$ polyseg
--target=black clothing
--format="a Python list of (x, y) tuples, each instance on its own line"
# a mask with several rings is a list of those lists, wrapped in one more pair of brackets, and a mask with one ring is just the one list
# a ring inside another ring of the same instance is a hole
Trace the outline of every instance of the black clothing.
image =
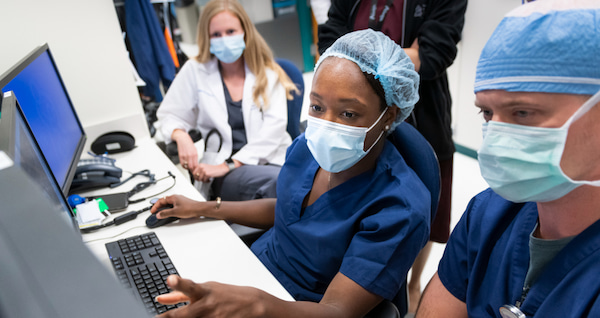
[[(457, 53), (457, 44), (461, 38), (462, 29), (464, 25), (464, 16), (467, 5), (467, 0), (404, 0), (404, 33), (400, 45), (405, 48), (409, 48), (417, 37), (419, 41), (419, 55), (421, 62), (420, 74), (421, 80), (419, 91), (420, 99), (408, 121), (416, 127), (432, 145), (440, 161), (451, 159), (455, 148), (452, 140), (451, 121), (451, 101), (446, 70), (453, 62)], [(357, 10), (360, 0), (351, 1), (347, 0), (332, 0), (327, 22), (319, 27), (319, 52), (323, 53), (335, 40), (343, 35), (352, 31)], [(392, 15), (385, 19), (394, 19)]]

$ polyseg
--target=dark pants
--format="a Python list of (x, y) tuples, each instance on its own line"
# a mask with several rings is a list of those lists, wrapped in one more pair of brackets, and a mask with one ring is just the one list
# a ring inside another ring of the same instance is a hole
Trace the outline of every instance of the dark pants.
[(244, 165), (233, 170), (223, 177), (214, 179), (212, 186), (214, 197), (220, 197), (225, 201), (240, 201), (264, 198), (276, 198), (276, 183), (281, 166), (275, 165)]
[(439, 203), (436, 215), (431, 225), (430, 241), (441, 243), (445, 243), (448, 241), (450, 233), (451, 211), (452, 184), (453, 168), (453, 157), (452, 159), (439, 161), (441, 178), (441, 190)]

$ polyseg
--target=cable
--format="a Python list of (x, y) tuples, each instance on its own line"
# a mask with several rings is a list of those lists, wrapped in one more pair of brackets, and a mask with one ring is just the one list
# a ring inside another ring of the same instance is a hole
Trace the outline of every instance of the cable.
[(128, 178), (117, 183), (113, 183), (108, 186), (111, 188), (115, 188), (127, 182), (137, 176), (144, 176), (148, 177), (150, 182), (155, 181), (155, 175), (151, 173), (149, 169), (145, 169), (131, 174)]
[(101, 238), (94, 239), (92, 240), (82, 242), (86, 244), (93, 242), (111, 239), (113, 239), (135, 229), (146, 228), (146, 229), (148, 228), (144, 225), (139, 225), (141, 226), (137, 226), (129, 228), (128, 229), (121, 232), (112, 236)]
[(171, 186), (164, 190), (149, 196), (139, 199), (133, 200), (129, 200), (128, 198), (128, 203), (131, 204), (137, 203), (141, 202), (150, 198), (156, 197), (165, 192), (166, 192), (171, 189), (176, 185), (176, 176), (174, 175), (169, 171), (168, 172), (169, 176), (166, 176), (162, 178), (157, 180), (150, 184), (147, 184), (148, 182), (141, 183), (135, 186), (132, 190), (128, 192), (128, 197), (130, 197), (151, 185), (159, 181), (161, 181), (167, 178), (172, 177), (173, 179), (173, 183)]
[(147, 207), (140, 210), (134, 211), (129, 212), (123, 215), (121, 215), (108, 222), (103, 224), (90, 227), (87, 227), (79, 230), (83, 233), (88, 233), (94, 231), (113, 225), (119, 225), (129, 221), (137, 218), (137, 215), (142, 213), (151, 209), (152, 205)]

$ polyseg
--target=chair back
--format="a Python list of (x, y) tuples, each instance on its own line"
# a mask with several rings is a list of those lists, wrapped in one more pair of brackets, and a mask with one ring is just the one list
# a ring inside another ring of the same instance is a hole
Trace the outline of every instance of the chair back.
[[(437, 157), (433, 149), (429, 143), (417, 129), (407, 122), (402, 122), (388, 138), (397, 149), (409, 167), (414, 171), (424, 184), (430, 193), (431, 199), (431, 206), (430, 215), (432, 222), (436, 214), (441, 190), (441, 180), (439, 164)], [(403, 285), (393, 301), (402, 316), (406, 314), (408, 310), (408, 295), (407, 284), (406, 279)]]
[(439, 163), (436, 155), (433, 149), (429, 143), (417, 129), (407, 122), (402, 122), (388, 138), (400, 153), (407, 164), (414, 171), (424, 184), (429, 191), (431, 196), (431, 220), (433, 220), (437, 211), (441, 188), (441, 181)]
[(282, 58), (277, 58), (276, 61), (289, 77), (299, 90), (299, 94), (292, 93), (293, 99), (287, 101), (288, 115), (288, 119), (287, 130), (293, 140), (300, 134), (300, 118), (303, 102), (305, 85), (302, 72), (290, 61)]

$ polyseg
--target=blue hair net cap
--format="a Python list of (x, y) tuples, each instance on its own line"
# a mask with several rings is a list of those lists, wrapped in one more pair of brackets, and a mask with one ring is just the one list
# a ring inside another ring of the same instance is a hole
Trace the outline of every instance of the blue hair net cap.
[(561, 93), (593, 95), (600, 90), (600, 15), (600, 0), (544, 0), (529, 3), (519, 7), (507, 14), (496, 29), (482, 51), (477, 67), (475, 83), (475, 92), (496, 89), (511, 91)]
[(357, 64), (362, 71), (374, 75), (382, 85), (385, 95), (385, 101), (388, 106), (396, 105), (400, 110), (392, 129), (409, 116), (419, 98), (418, 94), (419, 76), (415, 70), (413, 64), (402, 48), (382, 32), (366, 29), (349, 33), (336, 40), (321, 56), (315, 66), (315, 72), (323, 60), (331, 56), (347, 59)]

